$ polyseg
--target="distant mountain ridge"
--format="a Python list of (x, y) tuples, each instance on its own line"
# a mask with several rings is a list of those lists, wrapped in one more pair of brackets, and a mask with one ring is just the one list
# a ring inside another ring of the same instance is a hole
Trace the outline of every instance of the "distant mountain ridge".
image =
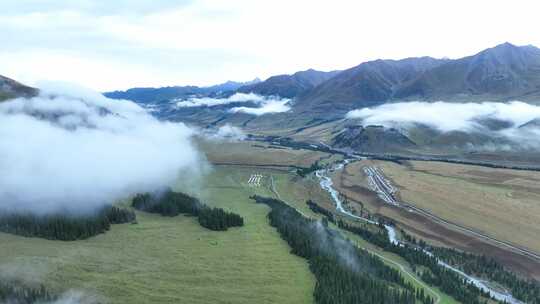
[(138, 102), (156, 102), (193, 95), (216, 96), (230, 95), (235, 92), (254, 93), (261, 95), (274, 95), (295, 100), (293, 110), (297, 113), (310, 113), (316, 115), (331, 115), (338, 117), (353, 109), (375, 106), (388, 102), (413, 100), (434, 101), (443, 100), (451, 102), (478, 101), (506, 101), (514, 99), (530, 102), (540, 103), (540, 49), (533, 46), (518, 46), (508, 43), (504, 43), (469, 56), (458, 59), (438, 59), (430, 57), (420, 57), (397, 60), (376, 60), (362, 63), (347, 70), (324, 72), (311, 69), (290, 74), (273, 76), (263, 81), (257, 79), (247, 83), (229, 82), (219, 85), (203, 88), (192, 86), (181, 86), (158, 88), (140, 88), (104, 93), (111, 98), (129, 99)]
[(348, 110), (361, 107), (377, 105), (391, 99), (396, 89), (405, 83), (414, 79), (427, 70), (434, 68), (447, 62), (448, 61), (429, 57), (421, 57), (419, 58), (410, 58), (399, 60), (378, 60), (366, 62), (342, 72), (303, 95), (299, 97), (297, 107), (303, 110), (309, 109), (315, 111), (325, 112), (330, 108), (337, 110)]
[(273, 76), (261, 82), (240, 87), (237, 91), (247, 93), (252, 92), (261, 95), (274, 95), (286, 98), (293, 98), (310, 90), (340, 73), (340, 71), (335, 71), (325, 72), (312, 69), (297, 72), (291, 75), (286, 74)]
[(8, 99), (20, 97), (32, 97), (38, 94), (39, 91), (36, 89), (22, 84), (12, 79), (0, 75), (0, 102)]
[(487, 49), (474, 55), (455, 60), (443, 59), (435, 59), (430, 57), (410, 58), (399, 60), (377, 60), (364, 63), (343, 72), (323, 83), (298, 99), (297, 106), (298, 110), (303, 112), (307, 111), (326, 112), (331, 109), (342, 112), (354, 109), (378, 105), (391, 101), (421, 100), (428, 101), (444, 100), (449, 101), (507, 101), (513, 99), (519, 99), (525, 101), (540, 100), (540, 49), (533, 46), (516, 46), (509, 43), (504, 43), (495, 47)]
[(175, 86), (155, 88), (132, 88), (125, 91), (116, 91), (103, 93), (106, 97), (114, 99), (125, 99), (143, 103), (166, 101), (172, 99), (183, 98), (194, 95), (208, 95), (217, 94), (236, 91), (239, 88), (243, 86), (255, 84), (261, 81), (256, 77), (253, 81), (243, 82), (228, 81), (224, 83), (206, 87), (190, 86)]
[(493, 97), (506, 98), (525, 96), (540, 92), (540, 49), (532, 46), (525, 46), (519, 47), (509, 43), (505, 43), (485, 50), (475, 55), (453, 60), (425, 72), (417, 78), (401, 87), (395, 94), (395, 98), (404, 98), (416, 97), (424, 99), (445, 98), (451, 98), (455, 96), (463, 96), (493, 98)]

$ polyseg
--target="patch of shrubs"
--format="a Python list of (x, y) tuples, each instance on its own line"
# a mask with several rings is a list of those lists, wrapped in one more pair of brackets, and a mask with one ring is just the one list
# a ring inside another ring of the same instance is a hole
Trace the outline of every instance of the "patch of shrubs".
[(38, 237), (51, 240), (73, 241), (85, 239), (105, 232), (109, 230), (111, 225), (132, 222), (136, 219), (133, 211), (112, 206), (107, 206), (94, 213), (81, 215), (61, 214), (45, 214), (41, 215), (30, 213), (20, 213), (20, 212), (0, 214), (0, 231), (26, 237)]
[(208, 229), (218, 231), (224, 231), (231, 227), (239, 227), (243, 226), (244, 222), (243, 218), (239, 215), (231, 212), (228, 212), (220, 208), (212, 208), (202, 203), (196, 198), (180, 192), (174, 192), (170, 189), (167, 189), (160, 193), (151, 193), (137, 194), (133, 200), (132, 205), (135, 209), (147, 212), (160, 214), (164, 216), (176, 216), (180, 214), (185, 214), (199, 217), (197, 218), (200, 225)]
[(271, 225), (276, 228), (280, 235), (289, 245), (292, 253), (307, 260), (311, 271), (317, 280), (314, 290), (314, 299), (317, 304), (353, 303), (358, 304), (434, 304), (434, 299), (424, 293), (423, 289), (417, 289), (410, 283), (405, 281), (399, 271), (387, 265), (379, 258), (356, 246), (337, 231), (328, 227), (328, 220), (319, 222), (305, 217), (295, 209), (280, 200), (255, 195), (251, 197), (256, 203), (268, 205), (271, 209), (268, 218)]
[(48, 292), (42, 285), (38, 287), (29, 287), (17, 282), (6, 282), (0, 281), (0, 303), (19, 304), (47, 303), (52, 302), (57, 300), (57, 297)]

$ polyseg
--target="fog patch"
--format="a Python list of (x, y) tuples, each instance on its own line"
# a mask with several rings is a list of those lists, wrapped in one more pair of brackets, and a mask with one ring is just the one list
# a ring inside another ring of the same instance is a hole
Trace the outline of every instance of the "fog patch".
[(261, 103), (259, 107), (255, 108), (251, 107), (235, 107), (229, 110), (229, 112), (234, 113), (244, 113), (258, 116), (266, 114), (279, 113), (287, 112), (292, 108), (288, 105), (289, 101), (288, 99), (268, 99), (264, 101), (266, 102)]
[(212, 140), (233, 141), (240, 141), (244, 140), (247, 136), (241, 128), (232, 125), (228, 124), (223, 125), (218, 128), (211, 129), (207, 129), (202, 133), (205, 137)]
[(193, 97), (186, 99), (177, 100), (176, 107), (209, 107), (227, 104), (234, 103), (252, 102), (257, 104), (263, 102), (266, 97), (252, 93), (236, 93), (226, 98), (202, 97)]
[(96, 296), (90, 295), (81, 291), (75, 290), (69, 290), (61, 295), (58, 299), (52, 302), (41, 303), (44, 304), (95, 304), (102, 303), (102, 299)]
[(359, 272), (366, 269), (362, 269), (362, 264), (359, 260), (356, 250), (348, 239), (345, 239), (341, 237), (335, 237), (335, 235), (330, 234), (328, 228), (323, 225), (321, 221), (316, 221), (312, 224), (314, 227), (314, 231), (319, 241), (319, 245), (322, 250), (331, 255), (336, 254), (340, 262), (348, 268), (354, 271)]
[(132, 102), (108, 99), (96, 92), (70, 85), (46, 84), (39, 96), (29, 99), (15, 99), (0, 104), (0, 182), (0, 209), (9, 209), (18, 211), (55, 212), (66, 210), (81, 212), (91, 210), (137, 192), (143, 192), (174, 184), (181, 172), (189, 172), (189, 176), (197, 176), (202, 164), (200, 155), (190, 141), (194, 131), (181, 123), (161, 122), (154, 118), (144, 109)]
[(290, 110), (290, 106), (288, 105), (291, 99), (286, 99), (275, 96), (264, 96), (251, 93), (236, 93), (226, 98), (200, 97), (194, 97), (177, 101), (175, 105), (179, 108), (192, 107), (212, 107), (230, 104), (236, 105), (244, 103), (250, 105), (242, 106), (235, 106), (228, 110), (231, 113), (243, 113), (260, 116), (265, 114), (286, 112)]
[[(468, 133), (480, 133), (494, 137), (504, 138), (518, 144), (521, 147), (535, 149), (540, 147), (540, 126), (533, 124), (526, 124), (540, 117), (540, 106), (533, 105), (518, 101), (504, 103), (499, 102), (465, 103), (450, 103), (441, 101), (431, 103), (427, 102), (405, 102), (385, 104), (374, 108), (366, 108), (354, 110), (347, 113), (346, 118), (351, 119), (361, 119), (364, 125), (379, 125), (408, 129), (418, 124), (428, 126), (442, 132), (462, 131)], [(502, 148), (493, 146), (489, 149), (499, 149)], [(506, 145), (505, 150), (510, 148)]]

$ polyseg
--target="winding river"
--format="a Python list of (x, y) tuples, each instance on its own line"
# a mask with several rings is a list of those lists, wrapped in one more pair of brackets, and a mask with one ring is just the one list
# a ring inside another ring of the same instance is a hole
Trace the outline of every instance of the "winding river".
[[(329, 174), (343, 169), (345, 165), (352, 161), (352, 159), (346, 159), (343, 161), (336, 164), (329, 168), (321, 169), (316, 171), (315, 174), (319, 180), (320, 187), (329, 193), (333, 200), (338, 211), (343, 214), (358, 220), (373, 224), (377, 224), (378, 222), (355, 215), (343, 207), (343, 203), (339, 196), (339, 192), (334, 189), (332, 180)], [(489, 292), (492, 297), (500, 301), (505, 301), (510, 304), (526, 304), (516, 299), (508, 292), (503, 292), (495, 290), (486, 284), (486, 282), (471, 276), (452, 266), (438, 259), (437, 258), (438, 264), (461, 275), (467, 282), (471, 283), (480, 289), (486, 292)], [(386, 231), (387, 230), (390, 242), (396, 245), (403, 245), (398, 238), (394, 227), (385, 224)], [(424, 250), (427, 255), (434, 256), (431, 252)]]

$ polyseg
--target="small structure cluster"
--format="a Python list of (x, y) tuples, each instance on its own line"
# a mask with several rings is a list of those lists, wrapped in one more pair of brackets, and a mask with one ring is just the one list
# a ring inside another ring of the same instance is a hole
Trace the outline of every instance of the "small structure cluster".
[(248, 185), (256, 187), (260, 187), (261, 185), (261, 180), (263, 177), (263, 175), (261, 174), (252, 174), (249, 179), (248, 181)]
[(395, 198), (395, 194), (397, 190), (391, 183), (388, 179), (386, 179), (379, 168), (370, 166), (366, 166), (362, 168), (364, 172), (368, 178), (368, 183), (371, 189), (378, 194), (381, 199), (391, 205), (399, 206), (398, 202)]

